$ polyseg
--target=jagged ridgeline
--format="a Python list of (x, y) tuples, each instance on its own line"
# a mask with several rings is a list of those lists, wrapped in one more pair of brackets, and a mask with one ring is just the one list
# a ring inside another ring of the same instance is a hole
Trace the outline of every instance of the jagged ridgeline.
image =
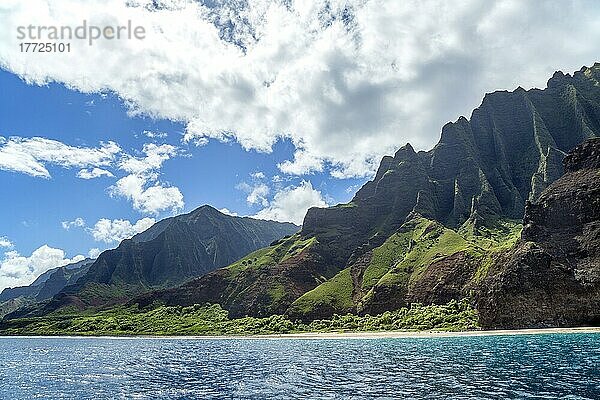
[(290, 238), (253, 253), (228, 267), (210, 273), (179, 288), (150, 293), (134, 301), (142, 306), (163, 303), (169, 305), (188, 305), (196, 303), (218, 303), (234, 317), (246, 315), (261, 316), (286, 313), (294, 318), (313, 319), (346, 312), (375, 313), (400, 307), (415, 302), (442, 304), (452, 299), (471, 297), (487, 274), (494, 258), (512, 246), (519, 237), (526, 202), (536, 200), (545, 188), (563, 174), (562, 161), (567, 152), (586, 139), (600, 135), (600, 64), (585, 67), (572, 75), (556, 72), (545, 89), (499, 91), (486, 95), (469, 120), (463, 117), (443, 127), (440, 141), (432, 150), (415, 152), (410, 145), (403, 146), (393, 157), (384, 157), (374, 179), (363, 186), (349, 203), (327, 208), (313, 208), (308, 211), (301, 232)]

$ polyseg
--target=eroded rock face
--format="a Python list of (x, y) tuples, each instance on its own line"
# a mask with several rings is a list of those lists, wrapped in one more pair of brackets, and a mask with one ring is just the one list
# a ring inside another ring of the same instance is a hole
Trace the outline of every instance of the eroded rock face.
[[(392, 157), (384, 157), (374, 179), (359, 190), (349, 205), (308, 210), (301, 233), (306, 236), (316, 236), (319, 240), (322, 259), (337, 268), (352, 268), (364, 255), (381, 244), (416, 214), (454, 229), (471, 220), (477, 228), (499, 218), (521, 220), (527, 201), (535, 201), (548, 186), (563, 174), (563, 158), (576, 145), (591, 137), (600, 136), (600, 63), (570, 75), (558, 72), (549, 80), (547, 89), (500, 91), (488, 94), (469, 119), (463, 117), (443, 127), (439, 143), (429, 152), (417, 152), (409, 145), (404, 146)], [(470, 261), (460, 265), (460, 274), (453, 269), (456, 279), (443, 276), (447, 266), (430, 269), (431, 278), (414, 286), (419, 289), (413, 295), (404, 287), (376, 287), (367, 307), (368, 312), (379, 312), (405, 305), (410, 301), (439, 302), (454, 295), (464, 297), (470, 290), (467, 277), (478, 268)]]
[(479, 308), (482, 326), (490, 328), (513, 327), (561, 326), (591, 325), (600, 323), (600, 139), (590, 139), (573, 150), (564, 160), (565, 175), (548, 187), (540, 196), (538, 200), (527, 204), (521, 241), (492, 267), (479, 296)]

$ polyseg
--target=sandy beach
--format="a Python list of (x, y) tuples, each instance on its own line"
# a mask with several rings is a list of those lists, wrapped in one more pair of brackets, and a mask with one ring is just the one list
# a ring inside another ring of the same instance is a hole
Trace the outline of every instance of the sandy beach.
[(520, 335), (553, 334), (594, 333), (600, 333), (600, 327), (580, 327), (578, 328), (556, 328), (534, 329), (502, 330), (487, 330), (455, 332), (431, 331), (394, 331), (372, 332), (352, 332), (308, 333), (269, 335), (231, 336), (198, 336), (182, 337), (178, 336), (173, 338), (219, 339), (306, 339), (310, 340), (317, 339), (374, 339), (397, 338), (425, 338), (448, 337), (481, 336)]
[(372, 332), (342, 332), (281, 334), (259, 335), (196, 335), (164, 336), (158, 335), (104, 336), (100, 335), (54, 336), (28, 335), (0, 336), (0, 339), (5, 338), (66, 338), (79, 339), (100, 338), (123, 339), (167, 339), (190, 340), (263, 340), (268, 339), (279, 340), (300, 339), (309, 340), (322, 339), (335, 340), (346, 339), (350, 340), (355, 339), (430, 338), (455, 337), (490, 336), (530, 335), (549, 334), (581, 334), (600, 333), (600, 327), (576, 327), (574, 328), (546, 328), (503, 330), (486, 330), (455, 332), (431, 331), (394, 331)]

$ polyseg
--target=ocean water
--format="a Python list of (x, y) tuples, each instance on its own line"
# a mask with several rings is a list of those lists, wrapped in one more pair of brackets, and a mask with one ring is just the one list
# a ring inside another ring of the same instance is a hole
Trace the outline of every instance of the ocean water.
[(550, 399), (600, 399), (600, 334), (576, 333), (534, 335), (381, 339), (218, 339), (0, 338), (0, 398), (5, 399), (208, 399), (213, 398), (268, 399), (368, 399), (372, 398), (443, 399), (490, 399), (513, 398)]

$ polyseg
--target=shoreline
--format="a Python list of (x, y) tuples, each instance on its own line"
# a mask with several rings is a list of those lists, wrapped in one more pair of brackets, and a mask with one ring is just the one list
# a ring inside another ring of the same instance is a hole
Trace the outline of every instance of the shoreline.
[(577, 327), (573, 328), (542, 328), (520, 329), (464, 331), (458, 332), (430, 331), (391, 331), (369, 332), (338, 332), (316, 333), (311, 332), (303, 333), (279, 334), (251, 335), (135, 335), (50, 335), (0, 335), (0, 340), (8, 338), (14, 339), (19, 338), (29, 339), (42, 338), (85, 339), (149, 339), (153, 340), (157, 339), (198, 340), (286, 340), (309, 340), (324, 339), (329, 340), (382, 339), (427, 338), (468, 337), (495, 336), (511, 336), (553, 334), (600, 334), (600, 327)]

